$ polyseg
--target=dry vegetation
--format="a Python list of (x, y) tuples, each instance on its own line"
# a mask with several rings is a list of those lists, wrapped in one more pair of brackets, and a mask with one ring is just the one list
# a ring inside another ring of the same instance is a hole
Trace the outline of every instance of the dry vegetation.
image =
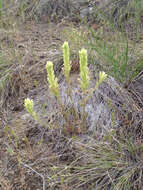
[[(33, 97), (45, 88), (47, 88), (47, 74), (45, 68), (46, 61), (54, 61), (54, 68), (59, 79), (63, 77), (61, 73), (61, 67), (63, 63), (61, 50), (61, 46), (65, 40), (69, 41), (71, 49), (72, 71), (74, 74), (80, 68), (76, 65), (79, 61), (77, 51), (84, 46), (88, 50), (89, 58), (89, 63), (94, 65), (97, 71), (103, 70), (120, 82), (126, 87), (136, 78), (142, 70), (143, 66), (143, 53), (142, 48), (143, 42), (142, 35), (143, 23), (140, 3), (143, 1), (136, 0), (132, 6), (136, 7), (136, 14), (130, 16), (127, 20), (119, 19), (121, 26), (115, 26), (113, 21), (108, 19), (100, 11), (93, 23), (83, 22), (79, 22), (65, 19), (57, 18), (56, 23), (52, 22), (46, 17), (41, 17), (39, 21), (35, 11), (40, 1), (36, 0), (28, 1), (18, 1), (13, 0), (10, 4), (5, 1), (4, 7), (0, 13), (0, 148), (0, 190), (48, 190), (54, 190), (58, 189), (65, 190), (82, 190), (86, 189), (103, 190), (141, 190), (143, 185), (143, 177), (142, 173), (143, 169), (142, 130), (142, 119), (138, 130), (122, 129), (106, 135), (102, 142), (100, 142), (93, 138), (85, 135), (81, 136), (77, 133), (73, 134), (72, 137), (64, 131), (63, 133), (57, 126), (50, 129), (32, 120), (29, 116), (25, 115), (24, 104), (24, 100), (30, 92)], [(23, 115), (27, 117), (25, 120), (20, 117)], [(126, 12), (131, 10), (126, 8)]]

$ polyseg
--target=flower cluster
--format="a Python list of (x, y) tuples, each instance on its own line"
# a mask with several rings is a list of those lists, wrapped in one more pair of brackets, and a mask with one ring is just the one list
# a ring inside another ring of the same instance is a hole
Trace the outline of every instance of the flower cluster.
[(48, 78), (47, 78), (49, 83), (49, 87), (55, 96), (58, 98), (59, 94), (59, 87), (57, 82), (57, 78), (55, 78), (53, 67), (53, 63), (49, 61), (48, 61), (46, 65), (47, 72), (48, 74)]
[(26, 99), (25, 99), (24, 103), (25, 107), (28, 112), (32, 117), (36, 118), (36, 114), (34, 110), (34, 105), (33, 100), (32, 100), (28, 98)]
[(83, 91), (87, 90), (89, 83), (89, 72), (87, 64), (87, 50), (83, 49), (80, 51), (79, 50), (80, 62), (80, 79), (81, 87)]
[(99, 79), (96, 84), (97, 88), (102, 82), (105, 82), (103, 81), (107, 78), (107, 74), (103, 71), (100, 71), (99, 74)]
[[(87, 50), (83, 49), (82, 48), (80, 52), (79, 50), (80, 64), (80, 79), (79, 79), (81, 86), (82, 91), (85, 92), (89, 87), (89, 79), (90, 81), (88, 65), (87, 60)], [(54, 95), (55, 97), (56, 95), (59, 104), (61, 103), (60, 99), (59, 90), (59, 86), (57, 80), (57, 79), (55, 76), (53, 68), (53, 63), (50, 61), (48, 61), (46, 65), (47, 75), (47, 79), (49, 83), (49, 87)], [(63, 46), (62, 47), (63, 51), (64, 67), (63, 69), (66, 81), (69, 85), (69, 77), (71, 68), (70, 61), (70, 53), (69, 49), (68, 42), (64, 42)], [(33, 119), (37, 119), (36, 113), (34, 111), (34, 107), (33, 100), (31, 100), (28, 98), (26, 99), (25, 100), (25, 107), (29, 114), (35, 118)], [(105, 72), (100, 72), (99, 75), (99, 79), (96, 84), (96, 88), (97, 87), (106, 79), (107, 75)]]
[(63, 53), (64, 67), (64, 69), (63, 67), (65, 77), (67, 82), (69, 81), (69, 76), (71, 68), (70, 63), (70, 54), (68, 42), (64, 42), (63, 47), (62, 45)]

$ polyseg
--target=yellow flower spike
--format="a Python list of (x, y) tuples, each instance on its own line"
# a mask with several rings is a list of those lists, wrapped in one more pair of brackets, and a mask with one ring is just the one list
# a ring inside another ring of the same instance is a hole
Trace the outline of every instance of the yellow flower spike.
[(58, 97), (59, 95), (59, 89), (57, 81), (57, 78), (55, 78), (53, 67), (53, 63), (49, 61), (48, 61), (46, 65), (46, 69), (48, 74), (48, 78), (47, 78), (49, 83), (49, 87), (55, 96)]
[(99, 84), (100, 84), (107, 78), (107, 74), (103, 71), (100, 71), (99, 74)]
[(67, 82), (69, 81), (69, 76), (71, 68), (70, 61), (70, 54), (68, 42), (64, 42), (64, 43), (62, 47), (63, 53), (64, 65), (64, 69), (63, 67), (65, 77)]
[(83, 49), (80, 51), (79, 50), (80, 60), (80, 77), (81, 87), (83, 91), (87, 90), (89, 83), (89, 72), (87, 64), (87, 50)]
[(34, 111), (34, 105), (33, 100), (32, 100), (28, 98), (26, 99), (25, 99), (24, 103), (26, 110), (31, 114), (29, 115), (33, 115)]

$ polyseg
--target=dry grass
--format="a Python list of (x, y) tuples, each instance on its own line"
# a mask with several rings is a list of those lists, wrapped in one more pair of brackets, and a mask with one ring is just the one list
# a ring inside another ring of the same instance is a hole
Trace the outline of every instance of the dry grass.
[[(100, 23), (95, 23), (88, 28), (85, 24), (77, 28), (72, 25), (66, 26), (66, 24), (59, 27), (54, 24), (43, 24), (37, 24), (33, 21), (27, 21), (27, 18), (33, 18), (35, 9), (39, 1), (35, 0), (31, 1), (30, 4), (25, 4), (23, 0), (21, 4), (16, 4), (12, 0), (12, 8), (8, 12), (8, 4), (5, 4), (7, 10), (2, 12), (2, 18), (0, 24), (0, 107), (0, 113), (4, 116), (0, 121), (0, 135), (1, 157), (0, 167), (1, 171), (1, 179), (0, 188), (5, 190), (38, 189), (43, 189), (46, 182), (46, 188), (52, 190), (58, 189), (65, 190), (70, 190), (74, 189), (78, 190), (91, 189), (97, 190), (104, 189), (120, 189), (125, 190), (138, 189), (142, 189), (142, 139), (120, 138), (114, 134), (107, 134), (107, 138), (100, 142), (90, 138), (85, 142), (81, 139), (77, 137), (68, 138), (63, 135), (57, 130), (49, 130), (34, 123), (23, 122), (20, 118), (24, 100), (27, 96), (29, 90), (44, 86), (47, 82), (47, 75), (45, 69), (45, 64), (48, 59), (55, 63), (56, 74), (59, 75), (61, 70), (61, 50), (60, 48), (63, 40), (68, 39), (72, 51), (73, 59), (77, 63), (77, 51), (83, 47), (88, 48), (89, 59), (90, 63), (94, 63), (96, 69), (107, 71), (117, 79), (123, 82), (127, 80), (132, 80), (141, 70), (143, 66), (142, 47), (142, 40), (139, 30), (139, 35), (136, 34), (125, 36), (131, 32), (131, 26), (136, 20), (130, 20), (127, 30), (123, 31), (113, 28), (107, 20)], [(8, 114), (9, 111), (17, 112), (14, 114)], [(4, 131), (2, 127), (7, 126)], [(135, 39), (141, 39), (136, 42)]]

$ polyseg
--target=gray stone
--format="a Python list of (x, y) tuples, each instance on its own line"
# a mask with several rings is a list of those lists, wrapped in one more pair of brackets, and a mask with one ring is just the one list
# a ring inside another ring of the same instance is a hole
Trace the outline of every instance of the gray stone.
[[(109, 19), (113, 21), (117, 25), (119, 21), (127, 20), (127, 16), (129, 12), (134, 14), (135, 13), (135, 9), (133, 4), (135, 3), (135, 0), (117, 0), (119, 1), (113, 0), (51, 0), (40, 0), (38, 5), (35, 10), (35, 13), (39, 18), (46, 17), (53, 20), (54, 21), (56, 21), (56, 19), (63, 19), (64, 17), (75, 18), (77, 17), (81, 19), (86, 19), (92, 21), (96, 18), (103, 19)], [(142, 4), (142, 0), (140, 0), (141, 2)]]
[[(140, 119), (136, 119), (136, 115), (140, 118), (141, 113), (139, 113), (139, 108), (134, 101), (128, 92), (119, 84), (112, 77), (108, 76), (108, 77), (104, 83), (102, 83), (100, 87), (92, 93), (85, 106), (86, 118), (84, 122), (85, 126), (84, 126), (87, 130), (87, 134), (93, 134), (97, 138), (102, 138), (106, 133), (113, 129), (120, 129), (123, 125), (124, 129), (126, 125), (130, 125), (130, 129), (134, 129), (140, 122)], [(71, 82), (72, 92), (71, 96), (72, 100), (67, 95), (67, 85), (64, 80), (60, 82), (60, 97), (61, 101), (64, 106), (64, 112), (63, 111), (50, 91), (45, 87), (41, 89), (38, 89), (38, 95), (34, 97), (35, 109), (37, 113), (40, 117), (40, 122), (44, 125), (51, 126), (55, 126), (60, 129), (64, 127), (68, 127), (70, 125), (76, 128), (83, 127), (82, 124), (83, 108), (81, 104), (83, 98), (83, 94), (81, 92), (80, 85), (78, 81), (79, 75), (73, 73), (70, 80)], [(93, 89), (96, 83), (96, 78), (94, 73), (91, 73), (91, 77), (90, 88)], [(66, 114), (66, 119), (62, 113), (67, 113)]]
[(80, 14), (80, 16), (82, 19), (87, 18), (93, 13), (93, 8), (92, 7), (89, 7), (81, 9)]
[(92, 13), (91, 9), (90, 2), (89, 0), (52, 0), (54, 1), (48, 0), (40, 0), (40, 1), (35, 11), (36, 15), (39, 17), (46, 16), (50, 19), (54, 16), (52, 15), (56, 15), (57, 18), (64, 18), (65, 16), (74, 17), (80, 16), (81, 20), (82, 19), (86, 17)]

